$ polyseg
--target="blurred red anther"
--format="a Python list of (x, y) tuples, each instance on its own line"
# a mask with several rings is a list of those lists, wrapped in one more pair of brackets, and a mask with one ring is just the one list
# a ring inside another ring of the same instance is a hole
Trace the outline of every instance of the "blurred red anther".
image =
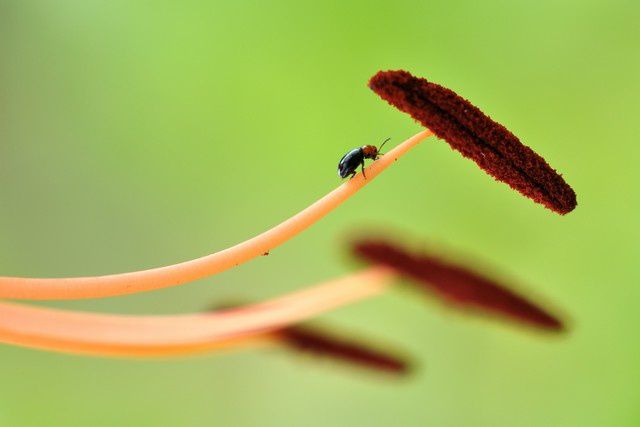
[(417, 121), (434, 132), (438, 137), (448, 142), (451, 147), (472, 160), (481, 168), (496, 179), (504, 182), (524, 195), (554, 211), (563, 215), (573, 210), (577, 205), (575, 192), (554, 169), (550, 167), (544, 159), (528, 147), (522, 144), (518, 138), (503, 126), (490, 118), (468, 101), (449, 89), (421, 78), (417, 78), (405, 71), (380, 71), (369, 80), (369, 87), (390, 104), (410, 115)]
[(511, 318), (538, 328), (554, 331), (562, 331), (564, 327), (561, 320), (538, 305), (513, 291), (507, 287), (464, 266), (445, 261), (436, 256), (425, 253), (416, 254), (408, 251), (399, 246), (384, 240), (360, 240), (353, 243), (353, 251), (355, 255), (371, 263), (384, 265), (393, 268), (399, 274), (415, 281), (423, 289), (459, 307), (478, 310)]
[[(323, 328), (304, 326), (292, 326), (274, 331), (266, 332), (262, 336), (272, 338), (279, 344), (293, 350), (302, 352), (366, 369), (400, 375), (408, 374), (410, 370), (410, 364), (405, 358), (380, 349), (374, 348), (367, 344), (345, 337), (339, 337)], [(246, 304), (236, 301), (232, 303), (218, 304), (211, 306), (210, 311), (233, 311)]]
[(396, 374), (407, 374), (410, 368), (408, 362), (400, 357), (378, 349), (374, 349), (364, 344), (356, 342), (350, 339), (336, 337), (321, 329), (299, 326), (287, 328), (277, 332), (283, 343), (293, 349), (307, 352), (319, 356), (327, 357), (364, 368)]

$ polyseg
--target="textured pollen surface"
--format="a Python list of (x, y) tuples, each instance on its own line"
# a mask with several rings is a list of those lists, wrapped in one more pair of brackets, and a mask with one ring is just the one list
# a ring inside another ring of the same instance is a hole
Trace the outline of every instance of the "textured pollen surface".
[(528, 147), (522, 144), (519, 139), (503, 126), (495, 122), (467, 100), (461, 97), (451, 90), (422, 78), (418, 78), (405, 71), (380, 71), (369, 80), (369, 87), (387, 102), (410, 115), (417, 121), (434, 132), (439, 138), (443, 139), (464, 156), (474, 160), (476, 164), (496, 179), (504, 182), (524, 195), (554, 211), (563, 215), (573, 210), (577, 205), (575, 192), (554, 169), (549, 166), (544, 159)]

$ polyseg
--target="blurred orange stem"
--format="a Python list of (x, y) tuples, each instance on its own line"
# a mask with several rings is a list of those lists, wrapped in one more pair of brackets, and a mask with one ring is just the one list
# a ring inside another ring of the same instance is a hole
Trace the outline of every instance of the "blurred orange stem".
[(127, 316), (68, 311), (9, 303), (0, 303), (0, 342), (21, 346), (61, 352), (109, 356), (162, 356), (193, 353), (223, 347), (252, 345), (273, 339), (272, 332), (340, 306), (379, 294), (385, 290), (395, 276), (392, 271), (384, 267), (372, 267), (351, 275), (332, 280), (326, 283), (260, 303), (220, 312), (182, 315), (154, 316)]
[(295, 236), (326, 215), (353, 195), (409, 150), (426, 138), (434, 134), (429, 130), (424, 130), (403, 142), (366, 168), (366, 180), (360, 173), (302, 211), (271, 229), (257, 236), (229, 248), (210, 255), (172, 265), (135, 272), (90, 277), (48, 278), (0, 277), (0, 298), (43, 300), (52, 300), (96, 298), (130, 294), (180, 285), (225, 271), (270, 251)]

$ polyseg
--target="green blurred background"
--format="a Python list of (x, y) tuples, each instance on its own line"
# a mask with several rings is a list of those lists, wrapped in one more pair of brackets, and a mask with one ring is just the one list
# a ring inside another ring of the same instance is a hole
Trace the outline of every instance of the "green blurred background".
[(364, 224), (391, 226), (482, 258), (569, 315), (572, 332), (562, 337), (545, 337), (484, 319), (469, 318), (399, 291), (327, 314), (321, 320), (408, 351), (421, 365), (406, 381), (383, 378), (271, 349), (162, 360), (117, 360), (73, 356), (2, 346), (0, 352), (0, 426), (392, 426), (630, 426), (640, 424), (640, 347), (636, 338), (639, 321), (638, 127), (640, 84), (640, 5), (631, 1), (542, 1), (246, 2), (0, 1), (0, 256), (3, 275), (68, 276), (103, 274), (149, 268), (201, 256), (253, 236), (301, 209), (337, 185), (336, 163), (346, 150), (392, 137), (394, 144), (420, 130), (411, 119), (387, 106), (366, 88), (366, 81), (376, 70), (403, 68), (454, 89), (516, 133), (561, 172), (578, 193), (579, 207), (565, 218), (555, 215), (495, 182), (440, 141), (430, 138), (349, 202), (303, 234), (265, 257), (209, 279), (162, 291), (101, 300), (42, 303), (50, 306), (115, 313), (191, 313), (228, 298), (254, 301), (298, 289), (354, 270), (343, 245), (345, 231)]

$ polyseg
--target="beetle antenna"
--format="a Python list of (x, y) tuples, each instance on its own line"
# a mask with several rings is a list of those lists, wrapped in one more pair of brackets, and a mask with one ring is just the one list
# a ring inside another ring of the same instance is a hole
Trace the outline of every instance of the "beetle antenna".
[(378, 151), (381, 151), (383, 147), (391, 138), (390, 137), (384, 140), (384, 141), (378, 149)]

